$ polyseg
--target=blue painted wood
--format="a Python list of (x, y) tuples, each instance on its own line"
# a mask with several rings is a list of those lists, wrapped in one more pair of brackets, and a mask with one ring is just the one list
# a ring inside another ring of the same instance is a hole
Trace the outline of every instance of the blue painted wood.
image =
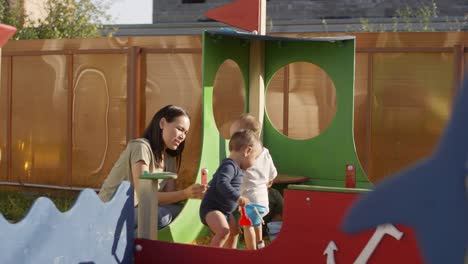
[(343, 224), (344, 231), (355, 232), (375, 227), (380, 224), (389, 223), (409, 225), (415, 230), (419, 246), (427, 263), (463, 263), (468, 250), (468, 198), (467, 194), (468, 174), (468, 76), (466, 76), (464, 86), (459, 90), (451, 120), (448, 125), (442, 137), (438, 147), (432, 156), (405, 170), (383, 181), (375, 187), (374, 191), (360, 198), (350, 211)]
[(87, 189), (82, 191), (74, 205), (69, 211), (62, 213), (55, 206), (52, 201), (47, 198), (41, 197), (36, 200), (26, 216), (19, 222), (15, 224), (8, 223), (0, 213), (0, 236), (2, 241), (0, 245), (0, 263), (42, 263), (46, 264), (73, 263), (132, 263), (133, 259), (134, 226), (133, 187), (127, 182), (122, 182), (112, 200), (106, 203), (102, 202), (93, 190)]

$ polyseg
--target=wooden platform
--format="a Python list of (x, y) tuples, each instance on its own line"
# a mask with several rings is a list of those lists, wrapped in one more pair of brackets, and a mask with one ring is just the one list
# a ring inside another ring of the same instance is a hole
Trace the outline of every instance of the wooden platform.
[(300, 176), (283, 174), (279, 174), (274, 180), (273, 184), (298, 184), (307, 182), (309, 179), (308, 177), (304, 176)]

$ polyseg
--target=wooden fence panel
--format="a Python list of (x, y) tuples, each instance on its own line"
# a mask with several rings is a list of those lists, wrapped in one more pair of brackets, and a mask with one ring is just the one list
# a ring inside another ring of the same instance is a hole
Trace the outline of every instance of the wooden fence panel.
[[(10, 41), (3, 49), (0, 96), (0, 184), (37, 184), (43, 187), (99, 187), (129, 138), (139, 136), (157, 109), (167, 104), (179, 104), (190, 112), (192, 121), (181, 173), (195, 176), (200, 152), (201, 116), (201, 36), (122, 37), (114, 38), (57, 40)], [(360, 161), (371, 180), (376, 181), (429, 154), (434, 147), (449, 117), (453, 97), (458, 83), (466, 69), (468, 32), (432, 32), (428, 33), (356, 33), (356, 52), (355, 105), (355, 142)], [(265, 96), (277, 109), (284, 108), (284, 81), (277, 83), (277, 96)], [(288, 127), (298, 127), (302, 119), (278, 116), (278, 129), (282, 130), (284, 121)], [(216, 121), (221, 128), (228, 125), (232, 116), (221, 113)], [(307, 33), (281, 34), (282, 36), (317, 37), (325, 34)], [(179, 182), (180, 187), (187, 186), (193, 179)], [(333, 33), (326, 36), (351, 35), (348, 33)], [(104, 126), (100, 119), (108, 119)], [(292, 106), (286, 106), (288, 113)]]
[(73, 85), (72, 108), (72, 186), (90, 186), (98, 189), (124, 148), (127, 140), (127, 54), (78, 54), (73, 57)]
[(68, 91), (67, 87), (68, 79), (68, 67), (66, 63), (66, 56), (60, 55), (47, 55), (43, 56), (19, 56), (13, 58), (12, 71), (12, 100), (11, 141), (11, 170), (10, 181), (17, 182), (39, 184), (50, 184), (65, 186), (69, 183), (67, 177), (67, 111)]

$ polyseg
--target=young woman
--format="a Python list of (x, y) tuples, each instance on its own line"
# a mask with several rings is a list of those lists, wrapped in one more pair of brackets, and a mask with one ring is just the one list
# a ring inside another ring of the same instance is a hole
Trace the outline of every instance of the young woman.
[[(125, 180), (129, 181), (133, 184), (135, 191), (135, 207), (138, 207), (138, 186), (139, 176), (145, 171), (152, 173), (166, 171), (177, 172), (180, 166), (182, 153), (184, 149), (185, 141), (190, 125), (190, 118), (187, 112), (178, 106), (168, 105), (159, 110), (154, 116), (141, 138), (135, 139), (128, 142), (127, 146), (105, 180), (99, 193), (99, 197), (104, 201), (109, 201), (121, 182)], [(159, 182), (159, 189), (158, 198), (159, 202), (158, 219), (158, 229), (162, 228), (168, 225), (179, 213), (183, 206), (178, 203), (189, 198), (201, 198), (206, 190), (206, 186), (198, 184), (193, 184), (183, 190), (175, 191), (175, 180), (164, 180)]]

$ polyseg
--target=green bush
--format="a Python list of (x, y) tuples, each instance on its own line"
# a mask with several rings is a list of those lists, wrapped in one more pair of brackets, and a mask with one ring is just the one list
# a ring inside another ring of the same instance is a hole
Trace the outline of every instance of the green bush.
[[(435, 0), (429, 1), (422, 1), (418, 7), (412, 7), (406, 4), (401, 8), (397, 9), (393, 17), (391, 27), (384, 24), (372, 24), (367, 18), (360, 18), (360, 26), (348, 27), (347, 31), (356, 32), (383, 32), (387, 31), (400, 32), (413, 32), (417, 31), (426, 32), (431, 32), (435, 31), (434, 22), (435, 19), (439, 18), (439, 11)], [(468, 16), (465, 16), (462, 20), (455, 18), (446, 17), (445, 22), (451, 25), (449, 30), (454, 31), (461, 31), (468, 22)], [(414, 24), (417, 23), (418, 27)]]
[(17, 32), (13, 39), (51, 39), (74, 38), (81, 38), (100, 37), (104, 21), (110, 21), (111, 18), (105, 11), (108, 5), (104, 0), (47, 0), (44, 7), (47, 14), (44, 19), (33, 21), (26, 15), (24, 15), (23, 5), (23, 1), (18, 1), (17, 5), (9, 5), (7, 0), (0, 0), (0, 22), (17, 27)]

